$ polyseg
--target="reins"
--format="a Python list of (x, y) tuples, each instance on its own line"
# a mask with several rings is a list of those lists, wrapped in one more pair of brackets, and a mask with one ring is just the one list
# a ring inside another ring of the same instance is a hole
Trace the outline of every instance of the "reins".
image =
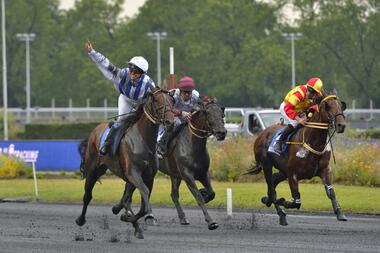
[[(286, 144), (301, 145), (306, 149), (312, 153), (320, 156), (324, 154), (327, 148), (327, 146), (330, 142), (331, 149), (333, 154), (334, 162), (335, 164), (335, 156), (333, 152), (333, 148), (331, 140), (336, 131), (336, 128), (331, 135), (329, 134), (328, 133), (329, 137), (322, 151), (315, 150), (315, 149), (305, 142), (305, 129), (302, 129), (302, 142), (286, 142)], [(314, 128), (318, 129), (329, 130), (329, 127), (330, 123), (309, 122), (305, 122), (301, 124), (308, 128)], [(337, 98), (337, 96), (335, 95), (330, 95), (323, 98), (323, 99), (320, 103), (320, 104), (325, 101), (332, 98)], [(335, 117), (341, 114), (338, 114), (333, 117)]]

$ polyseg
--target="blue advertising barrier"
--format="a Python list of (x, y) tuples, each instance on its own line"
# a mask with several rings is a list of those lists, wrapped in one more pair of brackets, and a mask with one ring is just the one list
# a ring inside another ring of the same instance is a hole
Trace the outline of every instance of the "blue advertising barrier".
[(9, 156), (14, 156), (26, 162), (30, 162), (34, 163), (37, 170), (42, 171), (54, 171), (58, 170), (73, 171), (79, 170), (80, 160), (80, 156), (78, 152), (78, 146), (80, 142), (79, 140), (74, 140), (66, 141), (68, 140), (38, 141), (0, 141), (0, 153)]

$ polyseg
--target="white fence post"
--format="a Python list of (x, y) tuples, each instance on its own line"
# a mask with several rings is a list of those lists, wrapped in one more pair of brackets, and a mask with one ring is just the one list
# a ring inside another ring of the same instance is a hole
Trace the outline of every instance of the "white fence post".
[(34, 183), (35, 193), (36, 201), (38, 201), (39, 200), (38, 193), (37, 179), (36, 172), (35, 163), (33, 160), (32, 164), (33, 172)]
[(230, 218), (232, 218), (232, 190), (231, 188), (227, 188), (227, 216)]

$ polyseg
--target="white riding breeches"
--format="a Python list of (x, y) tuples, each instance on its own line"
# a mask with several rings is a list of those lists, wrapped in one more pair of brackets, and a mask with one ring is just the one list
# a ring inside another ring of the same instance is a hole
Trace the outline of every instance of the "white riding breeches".
[(283, 117), (288, 120), (290, 124), (294, 127), (295, 127), (300, 123), (297, 120), (289, 118), (286, 114), (285, 109), (284, 111), (285, 104), (283, 101), (280, 106), (280, 111)]
[(118, 119), (119, 120), (125, 119), (128, 115), (129, 112), (137, 110), (137, 108), (145, 101), (138, 102), (129, 98), (122, 94), (120, 94), (118, 100), (118, 114), (122, 116), (119, 116)]

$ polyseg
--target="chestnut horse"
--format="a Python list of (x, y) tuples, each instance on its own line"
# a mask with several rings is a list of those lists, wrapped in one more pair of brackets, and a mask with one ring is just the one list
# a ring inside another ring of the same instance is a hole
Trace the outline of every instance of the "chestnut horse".
[[(214, 135), (218, 141), (224, 140), (227, 132), (224, 125), (224, 107), (218, 104), (215, 98), (201, 97), (200, 102), (195, 106), (195, 110), (192, 113), (191, 121), (183, 127), (178, 135), (171, 143), (169, 147), (170, 152), (168, 157), (159, 161), (159, 170), (164, 173), (170, 176), (171, 180), (171, 197), (175, 205), (181, 224), (185, 225), (189, 224), (184, 212), (179, 202), (179, 185), (183, 179), (202, 210), (206, 221), (210, 230), (216, 229), (218, 225), (209, 215), (205, 206), (206, 203), (214, 199), (215, 193), (211, 186), (209, 169), (210, 159), (206, 144), (209, 136)], [(195, 180), (199, 180), (205, 188), (198, 190)]]
[[(342, 114), (346, 107), (345, 103), (339, 100), (335, 94), (331, 95), (324, 94), (317, 103), (318, 109), (299, 131), (292, 136), (286, 151), (280, 156), (267, 151), (274, 135), (284, 126), (278, 125), (274, 125), (261, 132), (256, 139), (254, 145), (254, 154), (256, 162), (255, 166), (249, 170), (246, 174), (258, 174), (263, 168), (268, 190), (268, 196), (262, 198), (262, 202), (267, 206), (274, 205), (280, 218), (280, 225), (287, 225), (286, 216), (285, 212), (280, 206), (287, 208), (295, 208), (299, 209), (301, 205), (300, 194), (298, 188), (298, 181), (304, 179), (309, 179), (315, 176), (319, 176), (323, 181), (328, 198), (331, 200), (333, 209), (339, 221), (346, 221), (347, 219), (343, 213), (337, 201), (332, 184), (332, 171), (329, 165), (331, 151), (327, 150), (327, 146), (334, 132), (343, 133), (346, 125), (345, 116)], [(277, 199), (275, 189), (278, 184), (287, 178), (290, 188), (292, 197), (292, 201), (287, 201), (283, 198)], [(272, 175), (272, 169), (273, 166), (280, 171)], [(333, 131), (330, 135), (329, 129)]]
[[(81, 170), (82, 174), (85, 179), (85, 193), (83, 199), (83, 207), (81, 215), (76, 220), (77, 225), (82, 226), (86, 223), (85, 216), (88, 205), (92, 198), (92, 192), (94, 185), (99, 178), (109, 169), (116, 175), (124, 180), (128, 185), (132, 185), (139, 190), (141, 197), (141, 209), (137, 215), (122, 215), (120, 220), (131, 222), (135, 229), (135, 236), (139, 238), (144, 238), (138, 223), (138, 219), (151, 212), (151, 206), (149, 202), (149, 197), (152, 189), (154, 177), (157, 171), (157, 161), (155, 155), (156, 144), (159, 125), (162, 124), (166, 128), (172, 127), (174, 120), (174, 116), (172, 110), (172, 101), (167, 91), (162, 90), (158, 88), (151, 87), (148, 93), (147, 101), (143, 107), (143, 111), (142, 115), (133, 126), (128, 129), (120, 142), (117, 155), (113, 156), (99, 156), (99, 142), (103, 132), (107, 128), (107, 123), (100, 124), (92, 131), (87, 140), (82, 143), (81, 154), (82, 159)], [(125, 201), (124, 206), (126, 210), (131, 210), (130, 202)]]

